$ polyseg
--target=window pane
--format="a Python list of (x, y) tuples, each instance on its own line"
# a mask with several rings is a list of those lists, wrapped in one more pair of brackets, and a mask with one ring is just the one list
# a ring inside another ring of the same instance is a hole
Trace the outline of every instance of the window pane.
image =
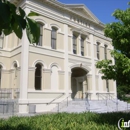
[(99, 60), (100, 56), (100, 52), (99, 43), (97, 43), (97, 57)]
[(56, 38), (57, 30), (54, 28), (52, 28), (51, 37), (51, 45), (52, 49), (56, 49)]
[(84, 40), (81, 36), (81, 55), (84, 56)]
[(39, 23), (38, 24), (40, 28), (40, 35), (38, 45), (37, 43), (38, 46), (42, 46), (42, 42), (43, 32), (43, 25)]
[(76, 54), (77, 52), (77, 40), (76, 42), (77, 38), (74, 34), (73, 36), (73, 53)]
[(36, 65), (35, 76), (35, 89), (37, 90), (41, 90), (41, 86), (42, 72), (42, 66), (39, 64)]
[(52, 38), (56, 39), (56, 29), (52, 28)]

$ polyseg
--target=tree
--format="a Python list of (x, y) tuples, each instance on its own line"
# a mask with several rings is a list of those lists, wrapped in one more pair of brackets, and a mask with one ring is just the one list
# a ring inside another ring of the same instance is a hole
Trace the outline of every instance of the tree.
[(127, 89), (127, 93), (129, 93), (130, 91), (130, 8), (125, 9), (127, 10), (123, 10), (117, 9), (113, 14), (113, 15), (117, 20), (117, 22), (114, 22), (106, 25), (104, 32), (105, 32), (105, 36), (111, 38), (112, 40), (112, 45), (114, 46), (114, 50), (112, 52), (111, 50), (111, 55), (115, 60), (115, 64), (112, 63), (112, 60), (104, 60), (97, 62), (96, 67), (100, 69), (100, 71), (103, 75), (102, 78), (105, 79), (112, 79), (117, 81), (117, 85), (120, 86), (125, 86)]
[(13, 32), (15, 33), (17, 37), (21, 39), (23, 34), (23, 30), (26, 29), (27, 36), (31, 44), (32, 43), (38, 43), (40, 34), (40, 29), (37, 23), (33, 20), (28, 17), (33, 16), (39, 15), (37, 13), (31, 12), (26, 17), (25, 11), (19, 7), (17, 10), (17, 7), (15, 5), (6, 0), (0, 0), (0, 34), (1, 36), (2, 32), (6, 35), (8, 35)]

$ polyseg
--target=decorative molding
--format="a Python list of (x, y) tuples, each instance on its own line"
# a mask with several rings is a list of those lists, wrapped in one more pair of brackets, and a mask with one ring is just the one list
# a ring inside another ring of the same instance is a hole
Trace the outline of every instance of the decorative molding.
[(51, 64), (50, 62), (49, 68), (50, 70), (53, 66), (57, 66), (59, 71), (61, 70), (61, 67), (57, 64), (59, 63), (52, 62)]
[(11, 69), (13, 69), (16, 62), (18, 68), (19, 67), (20, 67), (18, 60), (14, 60), (11, 66)]
[(58, 73), (62, 75), (66, 74), (65, 73), (65, 71), (59, 70)]
[(87, 76), (86, 74), (87, 78), (92, 78), (92, 74), (87, 74)]
[(35, 71), (36, 67), (29, 67), (29, 69), (27, 70), (31, 71)]
[(43, 72), (46, 73), (51, 73), (51, 69), (47, 69), (43, 68)]
[(56, 32), (59, 34), (65, 35), (64, 32)]
[(38, 63), (42, 64), (44, 68), (47, 68), (47, 65), (41, 60), (38, 59), (34, 61), (32, 65), (32, 67), (35, 67), (37, 63)]

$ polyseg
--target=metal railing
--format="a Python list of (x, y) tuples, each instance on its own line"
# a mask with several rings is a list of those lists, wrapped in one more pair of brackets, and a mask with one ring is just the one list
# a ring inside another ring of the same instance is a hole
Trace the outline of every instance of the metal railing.
[(51, 101), (46, 104), (49, 105), (51, 104), (58, 99), (64, 95), (66, 93), (62, 93), (62, 94), (58, 96)]
[(92, 100), (91, 99), (91, 97), (92, 93), (86, 92), (85, 93), (85, 98)]
[[(96, 93), (98, 96), (98, 100), (100, 100), (100, 98), (104, 100), (105, 100), (107, 107), (109, 107), (109, 103), (111, 102), (115, 104), (116, 111), (119, 111), (119, 104), (117, 97), (116, 99), (113, 93)], [(128, 106), (128, 102), (126, 107), (127, 111), (129, 109)], [(120, 105), (121, 107), (125, 107), (121, 105)]]
[(13, 114), (18, 112), (18, 104), (19, 92), (19, 88), (0, 88), (0, 113), (1, 117), (3, 115), (15, 115)]
[[(68, 99), (71, 96), (71, 93), (64, 99), (61, 102), (57, 103), (58, 110), (57, 110), (59, 112), (61, 109), (66, 106), (67, 107), (69, 105), (69, 100)], [(61, 105), (61, 108), (60, 108), (60, 105)], [(65, 103), (66, 102), (66, 103)], [(62, 105), (61, 104), (62, 104)]]
[(18, 99), (19, 97), (19, 88), (0, 88), (0, 99)]
[(86, 108), (89, 112), (90, 110), (90, 104), (88, 98), (88, 94), (92, 95), (90, 94), (92, 93), (89, 93), (85, 92), (84, 95), (85, 93), (85, 97), (86, 103), (85, 101), (86, 105)]

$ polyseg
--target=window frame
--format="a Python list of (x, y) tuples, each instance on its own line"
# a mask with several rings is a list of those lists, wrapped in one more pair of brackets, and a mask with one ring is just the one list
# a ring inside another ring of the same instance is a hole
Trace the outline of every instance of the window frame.
[(39, 43), (38, 41), (37, 46), (42, 46), (43, 42), (43, 24), (38, 22), (38, 24), (40, 28), (40, 32)]
[(73, 54), (77, 54), (77, 37), (74, 33), (73, 36)]
[[(42, 65), (40, 63), (37, 63), (35, 66), (37, 68), (35, 69), (35, 83), (34, 84), (35, 86), (34, 87), (35, 87), (35, 90), (42, 90)], [(38, 87), (37, 84), (38, 81), (41, 81), (39, 82), (40, 83)], [(39, 73), (40, 72), (40, 74), (38, 76), (37, 73)], [(40, 78), (37, 81), (36, 78)], [(40, 68), (37, 67), (37, 66), (40, 66)], [(36, 71), (39, 71), (39, 72)], [(39, 69), (39, 70), (38, 69)]]
[(100, 44), (101, 43), (97, 42), (97, 44), (96, 48), (97, 46), (96, 50), (97, 52), (96, 51), (97, 55), (97, 59), (100, 59)]
[(57, 28), (53, 27), (52, 26), (51, 35), (51, 48), (53, 49), (57, 49)]
[(82, 36), (81, 38), (81, 55), (84, 56), (84, 40), (85, 40)]

